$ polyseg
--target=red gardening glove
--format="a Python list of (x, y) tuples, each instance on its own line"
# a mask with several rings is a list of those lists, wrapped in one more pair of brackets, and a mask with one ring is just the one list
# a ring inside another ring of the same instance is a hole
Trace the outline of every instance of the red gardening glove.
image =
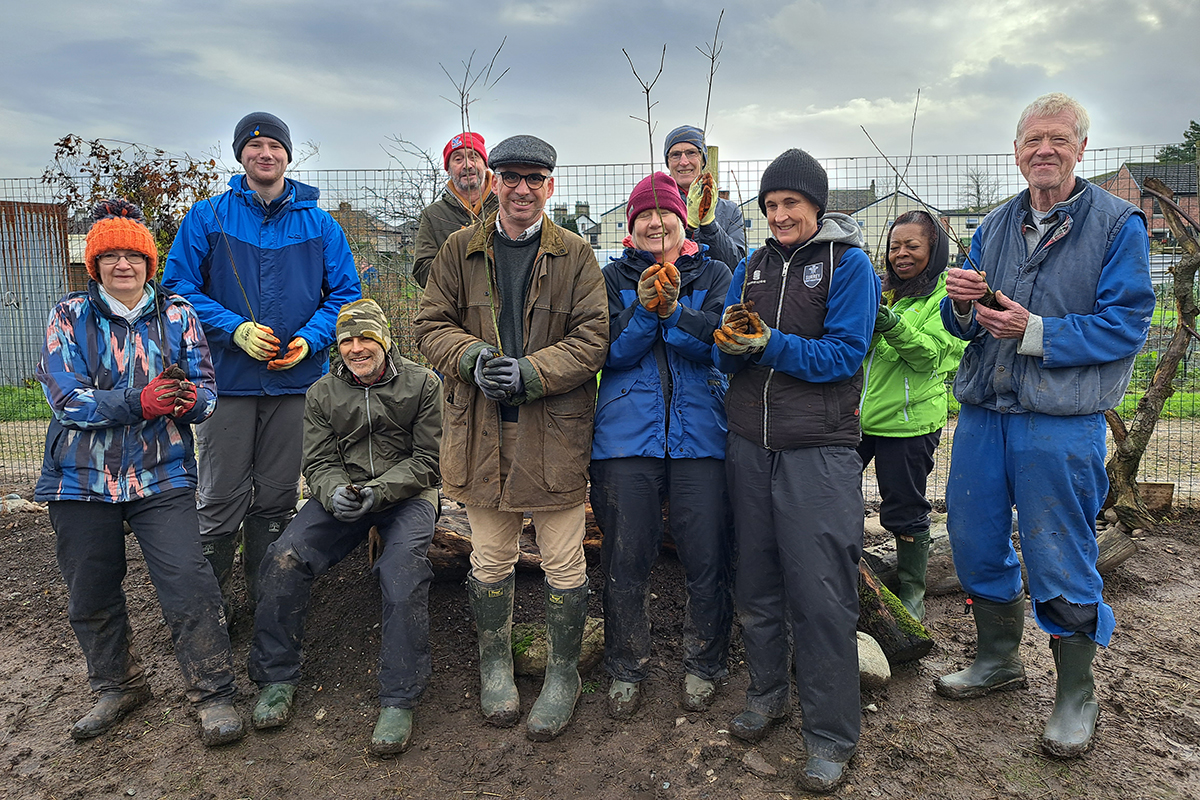
[(174, 410), (170, 413), (173, 417), (177, 418), (191, 411), (196, 404), (197, 396), (195, 384), (187, 380), (183, 380), (179, 382), (179, 389), (176, 395)]
[(175, 407), (180, 382), (176, 379), (168, 378), (160, 374), (150, 381), (140, 394), (143, 418), (147, 420), (171, 414)]
[(286, 353), (280, 358), (275, 359), (268, 362), (268, 370), (287, 370), (297, 365), (303, 358), (307, 356), (310, 350), (308, 343), (301, 337), (295, 337), (290, 341)]

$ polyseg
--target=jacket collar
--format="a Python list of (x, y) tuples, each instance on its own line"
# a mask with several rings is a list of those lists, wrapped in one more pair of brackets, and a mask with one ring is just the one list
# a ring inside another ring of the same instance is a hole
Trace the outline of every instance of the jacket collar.
[[(498, 211), (493, 211), (485, 218), (481, 224), (477, 224), (467, 249), (467, 257), (479, 252), (490, 254), (493, 250), (493, 240), (496, 233), (495, 228)], [(555, 256), (565, 256), (567, 252), (566, 245), (560, 229), (552, 221), (549, 216), (543, 214), (539, 254), (546, 253)]]
[(355, 388), (364, 388), (380, 386), (386, 384), (398, 375), (398, 369), (395, 362), (395, 344), (385, 355), (385, 368), (380, 378), (371, 384), (365, 384), (358, 380), (339, 355), (331, 359), (330, 372), (337, 378), (348, 385)]

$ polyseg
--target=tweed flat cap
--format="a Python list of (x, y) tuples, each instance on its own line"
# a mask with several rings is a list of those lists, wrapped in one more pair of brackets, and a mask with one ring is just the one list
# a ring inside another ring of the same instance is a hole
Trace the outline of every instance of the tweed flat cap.
[(545, 141), (530, 135), (518, 135), (503, 140), (492, 148), (488, 157), (488, 164), (494, 170), (505, 164), (527, 164), (541, 166), (552, 172), (555, 168), (557, 155), (555, 149)]

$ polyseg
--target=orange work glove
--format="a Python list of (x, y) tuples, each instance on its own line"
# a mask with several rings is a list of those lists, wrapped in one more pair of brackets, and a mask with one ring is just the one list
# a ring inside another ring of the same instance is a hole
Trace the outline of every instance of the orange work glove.
[(722, 319), (722, 326), (714, 331), (713, 338), (721, 351), (731, 355), (748, 355), (764, 350), (770, 338), (770, 328), (763, 325), (760, 316), (752, 310), (753, 303), (732, 305), (726, 310)]
[(269, 361), (268, 366), (268, 370), (287, 370), (297, 365), (301, 360), (307, 356), (310, 351), (308, 343), (301, 337), (296, 337), (291, 340), (283, 357)]
[(657, 278), (662, 265), (658, 264), (653, 264), (641, 273), (638, 285), (638, 299), (641, 305), (651, 312), (658, 312), (661, 296), (658, 290)]
[(658, 297), (657, 312), (660, 318), (665, 319), (673, 314), (678, 303), (680, 287), (680, 277), (678, 269), (671, 262), (662, 265), (655, 278), (655, 287)]

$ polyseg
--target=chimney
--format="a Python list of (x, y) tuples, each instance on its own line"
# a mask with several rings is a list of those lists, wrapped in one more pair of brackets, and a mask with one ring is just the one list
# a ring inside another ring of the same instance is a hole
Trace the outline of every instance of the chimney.
[(577, 201), (575, 205), (575, 217), (584, 216), (590, 216), (590, 204), (585, 201)]

